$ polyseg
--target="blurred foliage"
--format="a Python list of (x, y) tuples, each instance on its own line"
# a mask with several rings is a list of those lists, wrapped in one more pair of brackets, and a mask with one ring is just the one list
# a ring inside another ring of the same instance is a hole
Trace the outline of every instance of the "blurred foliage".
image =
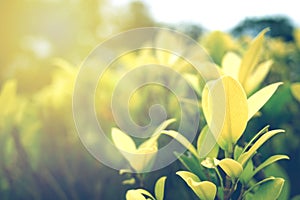
[[(26, 0), (22, 1), (2, 1), (0, 8), (0, 156), (0, 199), (122, 199), (129, 186), (119, 184), (122, 180), (117, 171), (107, 168), (91, 157), (79, 141), (72, 117), (72, 94), (74, 81), (78, 71), (78, 67), (86, 55), (99, 43), (113, 34), (131, 28), (157, 25), (141, 1), (134, 1), (127, 6), (113, 7), (107, 0), (76, 0), (60, 1), (38, 0)], [(252, 32), (250, 26), (236, 34), (232, 35), (218, 31), (207, 33), (197, 25), (175, 27), (186, 33), (203, 45), (217, 64), (222, 66), (223, 57), (229, 52), (233, 52), (242, 58), (252, 38), (244, 34), (254, 35), (267, 26), (271, 27), (271, 36), (264, 45), (259, 63), (272, 58), (273, 64), (262, 86), (282, 80), (285, 84), (278, 89), (278, 94), (272, 97), (261, 112), (262, 117), (258, 117), (249, 124), (249, 135), (268, 123), (286, 130), (285, 136), (274, 139), (272, 144), (267, 144), (263, 150), (269, 154), (284, 153), (290, 155), (291, 161), (280, 163), (282, 171), (289, 177), (291, 188), (291, 196), (298, 194), (300, 157), (300, 132), (299, 123), (300, 115), (299, 90), (295, 83), (300, 82), (300, 29), (290, 29), (289, 21), (279, 21), (283, 26), (272, 25), (276, 20), (263, 22)], [(114, 123), (109, 104), (111, 90), (119, 77), (118, 65), (125, 69), (147, 63), (170, 64), (181, 73), (193, 73), (192, 66), (180, 59), (175, 61), (160, 51), (157, 56), (145, 51), (128, 55), (117, 61), (111, 71), (106, 72), (103, 80), (108, 87), (98, 95), (96, 106), (98, 118), (106, 121), (105, 130), (109, 132)], [(156, 96), (162, 88), (155, 89), (157, 93), (151, 94), (150, 89), (145, 88), (133, 96), (135, 105), (130, 108), (134, 119), (141, 124), (147, 124), (150, 117), (146, 114), (150, 104), (140, 109), (145, 99), (151, 99), (150, 103), (158, 103), (167, 106), (170, 116), (178, 116), (176, 107), (177, 103), (174, 97)], [(167, 188), (176, 188), (167, 190), (166, 196), (176, 199), (194, 199), (193, 194), (184, 192), (187, 188), (182, 180), (172, 174), (183, 166), (176, 161), (169, 168), (155, 172), (145, 183), (145, 187), (151, 190), (157, 178), (164, 174), (168, 174)], [(264, 153), (261, 153), (261, 160), (265, 160)]]
[(283, 39), (285, 41), (293, 41), (294, 39), (293, 33), (294, 29), (294, 27), (290, 19), (284, 16), (270, 16), (272, 17), (251, 18), (247, 18), (238, 24), (231, 32), (234, 36), (250, 35), (253, 36), (257, 35), (261, 30), (267, 27), (268, 27), (272, 30), (269, 34), (269, 36), (274, 37), (279, 37)]

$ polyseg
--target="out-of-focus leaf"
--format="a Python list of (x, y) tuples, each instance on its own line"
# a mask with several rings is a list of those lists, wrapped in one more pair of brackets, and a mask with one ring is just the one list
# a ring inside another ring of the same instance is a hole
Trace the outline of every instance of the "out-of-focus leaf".
[(136, 183), (136, 182), (135, 178), (129, 178), (131, 179), (127, 179), (123, 181), (122, 182), (123, 185), (132, 185)]
[(173, 137), (175, 139), (191, 152), (196, 158), (200, 158), (199, 157), (197, 150), (195, 148), (186, 138), (176, 131), (170, 130), (166, 131), (162, 131), (163, 134)]
[(253, 73), (248, 77), (246, 82), (244, 86), (245, 91), (246, 91), (249, 93), (256, 89), (262, 82), (264, 80), (268, 73), (273, 63), (273, 61), (271, 60), (267, 60), (257, 66)]
[(241, 64), (239, 74), (239, 80), (243, 86), (244, 85), (245, 85), (248, 76), (252, 74), (259, 60), (259, 58), (263, 44), (264, 38), (265, 33), (270, 29), (267, 28), (262, 31), (259, 34), (253, 41), (246, 53), (244, 55)]
[(157, 140), (162, 133), (162, 129), (163, 130), (170, 124), (176, 120), (174, 119), (169, 119), (160, 124), (156, 129), (153, 134), (149, 139), (144, 142), (137, 148), (134, 141), (128, 135), (117, 128), (112, 128), (112, 139), (115, 145), (120, 151), (124, 157), (128, 160), (130, 164), (137, 172), (141, 172), (142, 170), (147, 168), (151, 168), (152, 165), (158, 149), (158, 145)]
[(229, 158), (227, 158), (220, 160), (220, 162), (218, 164), (227, 175), (232, 178), (238, 178), (243, 171), (243, 169), (242, 165), (238, 162), (234, 160)]
[(134, 142), (127, 134), (116, 128), (112, 128), (112, 139), (117, 148), (119, 149), (121, 153), (126, 159), (132, 167), (133, 168), (138, 172), (139, 172), (149, 167), (151, 167), (151, 162), (154, 158), (157, 152), (157, 141), (150, 142), (149, 143), (147, 139), (144, 143), (142, 143), (137, 149)]
[(152, 138), (150, 138), (145, 142), (145, 146), (146, 144), (151, 146), (155, 143), (162, 133), (162, 131), (166, 129), (170, 124), (176, 121), (176, 119), (175, 119), (171, 118), (173, 119), (169, 119), (161, 123), (155, 130), (151, 137)]
[(164, 192), (165, 186), (166, 176), (161, 177), (156, 183), (155, 186), (155, 194), (156, 200), (163, 200), (164, 196)]
[(240, 68), (241, 60), (241, 59), (237, 54), (232, 52), (229, 52), (225, 54), (222, 60), (222, 69), (225, 74), (230, 76), (237, 80), (238, 80), (238, 76)]
[(246, 162), (254, 155), (257, 150), (258, 149), (269, 139), (273, 136), (279, 133), (283, 133), (285, 131), (280, 129), (279, 129), (277, 130), (273, 130), (266, 133), (259, 138), (248, 151), (245, 152), (239, 157), (238, 162), (242, 164), (242, 166), (245, 166)]
[(290, 181), (289, 176), (286, 172), (284, 168), (282, 167), (277, 163), (273, 163), (273, 164), (268, 166), (265, 168), (264, 169), (264, 174), (267, 176), (271, 176), (280, 177), (284, 179), (285, 180), (284, 185), (281, 192), (279, 197), (278, 198), (278, 199), (283, 200), (290, 200), (290, 193), (291, 185)]
[(188, 73), (187, 73), (183, 74), (183, 75), (186, 80), (192, 87), (199, 97), (201, 95), (200, 91), (201, 91), (200, 85), (200, 81), (199, 79), (196, 75)]
[(276, 118), (276, 116), (282, 116), (282, 118), (286, 118), (283, 116), (289, 115), (290, 113), (289, 109), (286, 109), (286, 108), (293, 100), (293, 96), (291, 93), (290, 89), (290, 85), (289, 83), (285, 83), (276, 91), (276, 95), (273, 95), (264, 106), (263, 109), (265, 117), (272, 119)]
[(221, 148), (227, 151), (232, 151), (233, 146), (241, 136), (245, 129), (247, 124), (248, 118), (248, 105), (246, 95), (241, 85), (236, 80), (229, 76), (224, 76), (219, 79), (211, 82), (205, 86), (202, 95), (202, 106), (205, 118), (209, 127)]
[(294, 196), (291, 200), (300, 200), (300, 195), (296, 195), (298, 196)]
[(207, 157), (215, 158), (218, 156), (219, 148), (218, 144), (217, 144), (216, 140), (210, 130), (209, 130), (208, 126), (204, 126), (203, 129), (202, 129), (197, 141), (197, 146), (198, 156), (199, 154), (200, 158)]
[(117, 148), (123, 151), (130, 153), (134, 153), (136, 151), (136, 147), (135, 143), (132, 139), (131, 137), (130, 137), (125, 133), (120, 130), (121, 129), (116, 128), (112, 128), (111, 135), (112, 135), (112, 139)]
[(203, 37), (201, 42), (208, 51), (210, 56), (211, 56), (215, 63), (216, 63), (221, 66), (221, 62), (223, 57), (226, 52), (231, 50), (231, 51), (236, 49), (236, 45), (235, 42), (231, 36), (231, 35), (228, 34), (220, 31), (215, 31), (204, 37)]
[(293, 83), (291, 86), (291, 90), (294, 97), (300, 102), (300, 83)]
[(271, 97), (282, 83), (280, 81), (279, 83), (275, 83), (267, 86), (263, 88), (251, 96), (248, 100), (248, 110), (249, 108), (248, 115), (248, 120), (250, 120), (255, 113), (260, 110), (260, 109)]

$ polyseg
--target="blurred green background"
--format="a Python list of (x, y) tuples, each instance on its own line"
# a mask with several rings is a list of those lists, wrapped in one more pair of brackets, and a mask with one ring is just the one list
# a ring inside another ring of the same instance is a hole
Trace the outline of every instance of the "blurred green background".
[[(260, 154), (261, 160), (276, 153), (288, 154), (291, 159), (272, 166), (265, 172), (286, 178), (285, 200), (299, 194), (300, 166), (300, 113), (299, 90), (292, 90), (293, 83), (300, 82), (300, 29), (287, 17), (281, 15), (242, 19), (240, 23), (226, 32), (208, 30), (200, 24), (192, 22), (173, 24), (158, 22), (151, 15), (146, 5), (141, 1), (133, 1), (118, 7), (113, 5), (107, 0), (39, 0), (9, 1), (2, 0), (0, 4), (0, 144), (0, 199), (124, 199), (126, 190), (136, 185), (121, 185), (124, 179), (118, 172), (103, 165), (93, 158), (81, 144), (76, 131), (72, 116), (72, 95), (75, 78), (80, 64), (92, 49), (101, 42), (114, 34), (133, 28), (151, 26), (166, 27), (184, 32), (204, 46), (215, 63), (220, 65), (225, 52), (232, 51), (242, 55), (252, 38), (267, 26), (271, 28), (261, 58), (272, 58), (274, 63), (262, 86), (278, 81), (284, 81), (283, 85), (263, 109), (260, 116), (250, 122), (245, 135), (245, 140), (269, 123), (272, 129), (279, 128), (285, 129), (286, 133), (275, 138), (265, 146)], [(166, 194), (170, 199), (193, 199), (192, 194), (186, 192), (185, 184), (173, 174), (179, 169), (183, 169), (182, 165), (176, 162), (167, 168), (155, 172), (146, 179), (145, 187), (151, 191), (155, 181), (161, 175), (168, 175)], [(143, 103), (148, 100), (165, 105), (173, 116), (178, 116), (172, 94), (169, 98), (157, 98), (158, 88), (153, 94), (147, 90), (143, 91), (135, 97), (136, 104), (131, 108), (133, 119), (139, 120), (139, 124), (147, 124), (149, 119)], [(105, 120), (105, 131), (109, 134), (114, 122), (107, 97), (110, 93), (116, 80), (120, 75), (112, 69), (103, 80), (107, 85), (106, 91), (102, 91), (96, 108), (99, 119)], [(123, 65), (129, 67), (145, 60), (156, 60), (149, 55), (134, 54), (118, 61)]]

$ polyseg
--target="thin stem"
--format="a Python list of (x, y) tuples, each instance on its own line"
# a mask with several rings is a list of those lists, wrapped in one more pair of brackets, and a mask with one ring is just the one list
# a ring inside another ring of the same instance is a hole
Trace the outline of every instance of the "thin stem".
[(239, 196), (237, 200), (242, 200), (243, 194), (245, 190), (244, 186), (242, 186)]
[(227, 151), (224, 151), (225, 155), (225, 158), (232, 158), (233, 154), (233, 146), (231, 143)]
[(214, 168), (219, 179), (222, 190), (223, 191), (222, 200), (224, 200), (224, 188), (225, 190), (224, 186), (223, 179), (218, 169), (217, 168), (216, 166), (215, 168)]

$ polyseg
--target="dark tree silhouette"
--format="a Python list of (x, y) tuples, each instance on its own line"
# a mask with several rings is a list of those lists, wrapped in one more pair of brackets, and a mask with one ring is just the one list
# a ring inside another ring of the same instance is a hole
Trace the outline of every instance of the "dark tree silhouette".
[(261, 30), (267, 27), (268, 27), (272, 30), (271, 31), (267, 33), (270, 37), (281, 37), (283, 40), (288, 41), (293, 41), (294, 39), (293, 35), (294, 27), (292, 21), (288, 18), (284, 16), (268, 16), (270, 17), (254, 18), (247, 18), (244, 20), (234, 28), (230, 31), (234, 36), (249, 35), (254, 36), (258, 34)]

